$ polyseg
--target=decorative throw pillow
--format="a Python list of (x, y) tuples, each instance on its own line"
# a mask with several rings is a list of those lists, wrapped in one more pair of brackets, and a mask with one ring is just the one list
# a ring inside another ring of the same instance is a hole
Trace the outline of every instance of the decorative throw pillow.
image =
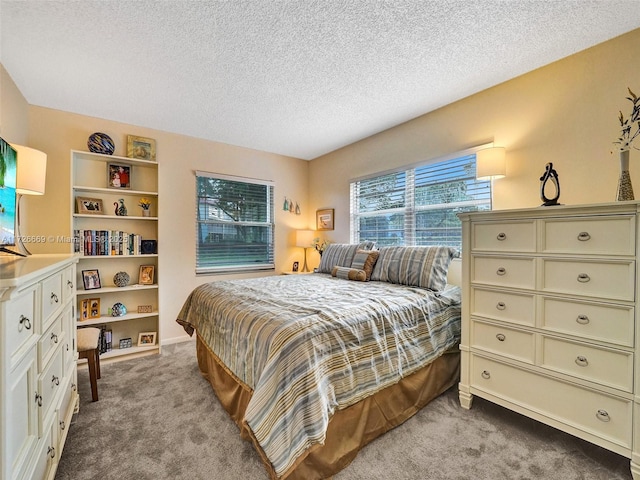
[(358, 281), (365, 281), (367, 280), (365, 271), (352, 268), (336, 266), (332, 270), (331, 274), (335, 277), (343, 279)]
[(374, 242), (363, 242), (359, 244), (349, 244), (333, 243), (328, 245), (322, 254), (320, 264), (317, 270), (320, 273), (331, 273), (334, 266), (351, 267), (352, 262), (357, 250), (362, 249), (370, 250), (375, 245)]
[(415, 247), (380, 247), (379, 256), (371, 276), (371, 280), (382, 281), (393, 283), (426, 288), (436, 291), (442, 290), (446, 284), (448, 269), (451, 259), (457, 255), (457, 250), (451, 247), (437, 246), (426, 247), (422, 246)]
[(376, 250), (360, 250), (359, 248), (354, 256), (351, 266), (351, 268), (360, 270), (364, 270), (366, 274), (366, 280), (369, 281), (374, 267), (380, 253)]

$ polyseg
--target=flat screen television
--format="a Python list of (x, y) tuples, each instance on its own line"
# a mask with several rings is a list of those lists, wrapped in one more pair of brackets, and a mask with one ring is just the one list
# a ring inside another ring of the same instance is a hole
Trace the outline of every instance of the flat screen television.
[(0, 137), (0, 252), (15, 253), (5, 247), (15, 246), (16, 242), (15, 234), (16, 220), (16, 211), (17, 157), (17, 151), (7, 142)]

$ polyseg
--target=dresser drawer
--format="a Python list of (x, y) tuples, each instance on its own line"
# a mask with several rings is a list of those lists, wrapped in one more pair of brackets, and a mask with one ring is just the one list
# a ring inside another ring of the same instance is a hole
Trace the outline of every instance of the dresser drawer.
[(632, 393), (633, 381), (633, 354), (629, 352), (600, 348), (586, 344), (576, 343), (550, 337), (542, 336), (542, 366), (551, 370), (571, 375), (601, 384), (620, 389)]
[(538, 414), (607, 440), (625, 448), (631, 448), (632, 440), (632, 402), (628, 400), (567, 383), (477, 356), (471, 355), (471, 382), (473, 388), (491, 394), (528, 409)]
[(58, 347), (51, 361), (40, 375), (38, 382), (38, 394), (42, 397), (41, 401), (42, 405), (39, 409), (39, 425), (41, 433), (44, 424), (48, 421), (49, 417), (54, 414), (56, 401), (62, 388), (64, 378), (62, 353), (62, 349)]
[(535, 263), (533, 258), (499, 257), (472, 256), (471, 281), (475, 283), (516, 288), (535, 289)]
[(41, 297), (42, 313), (42, 331), (46, 330), (49, 326), (50, 322), (54, 320), (52, 317), (62, 305), (63, 297), (62, 280), (63, 282), (63, 271), (60, 271), (46, 279), (42, 283)]
[(562, 218), (545, 220), (543, 224), (543, 239), (542, 252), (549, 253), (595, 254), (608, 255), (635, 255), (635, 216), (613, 216), (611, 217), (592, 217), (573, 219)]
[(51, 358), (55, 353), (56, 349), (62, 344), (64, 339), (63, 326), (63, 316), (57, 316), (48, 329), (40, 338), (38, 342), (38, 361), (39, 371), (45, 370), (44, 369)]
[(12, 359), (12, 365), (20, 360), (21, 355), (17, 354), (32, 340), (35, 341), (36, 319), (36, 291), (35, 287), (22, 293), (10, 302), (3, 303), (6, 309), (6, 316), (3, 320), (5, 324), (6, 339), (1, 339), (8, 348), (9, 354)]
[(574, 335), (585, 338), (617, 344), (629, 347), (633, 347), (634, 331), (634, 307), (610, 305), (550, 298), (542, 298), (542, 328)]
[(536, 248), (536, 240), (535, 225), (533, 221), (521, 221), (517, 222), (496, 222), (474, 223), (472, 227), (472, 250), (477, 251), (508, 252), (535, 252)]
[(70, 266), (63, 271), (62, 282), (63, 302), (65, 302), (74, 295), (76, 290), (75, 281), (75, 277), (76, 275), (74, 266)]
[(487, 290), (480, 288), (474, 288), (472, 291), (472, 301), (471, 314), (488, 318), (498, 319), (503, 321), (529, 325), (533, 326), (535, 319), (535, 303), (533, 295), (525, 295), (492, 290)]
[(525, 362), (534, 364), (535, 341), (534, 333), (520, 331), (482, 322), (472, 319), (471, 346), (489, 351)]
[(635, 261), (626, 262), (567, 261), (561, 260), (543, 259), (543, 290), (550, 292), (632, 301), (634, 300), (635, 270)]

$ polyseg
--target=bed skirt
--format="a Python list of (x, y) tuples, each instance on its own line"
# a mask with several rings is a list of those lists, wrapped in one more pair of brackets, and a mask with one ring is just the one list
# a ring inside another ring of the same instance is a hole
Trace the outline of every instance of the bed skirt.
[(460, 355), (458, 350), (446, 353), (418, 371), (404, 378), (399, 382), (345, 409), (336, 411), (329, 422), (324, 444), (315, 446), (306, 451), (286, 473), (278, 479), (268, 459), (244, 422), (244, 413), (253, 392), (229, 371), (198, 335), (196, 344), (198, 364), (202, 375), (209, 381), (222, 405), (239, 427), (242, 438), (251, 440), (260, 455), (271, 480), (315, 480), (328, 479), (348, 465), (356, 456), (359, 450), (379, 436), (404, 422), (432, 400), (459, 381)]

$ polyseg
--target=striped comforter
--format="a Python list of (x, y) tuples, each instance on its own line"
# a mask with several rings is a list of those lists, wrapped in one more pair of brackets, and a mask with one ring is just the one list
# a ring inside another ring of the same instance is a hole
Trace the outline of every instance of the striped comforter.
[(321, 274), (266, 277), (243, 280), (214, 282), (197, 287), (187, 299), (177, 319), (190, 333), (195, 329), (224, 364), (253, 391), (244, 419), (280, 478), (310, 446), (323, 442), (329, 420), (335, 410), (345, 408), (413, 373), (459, 343), (460, 331), (460, 290), (451, 286), (437, 294), (428, 290), (380, 282), (354, 282)]

